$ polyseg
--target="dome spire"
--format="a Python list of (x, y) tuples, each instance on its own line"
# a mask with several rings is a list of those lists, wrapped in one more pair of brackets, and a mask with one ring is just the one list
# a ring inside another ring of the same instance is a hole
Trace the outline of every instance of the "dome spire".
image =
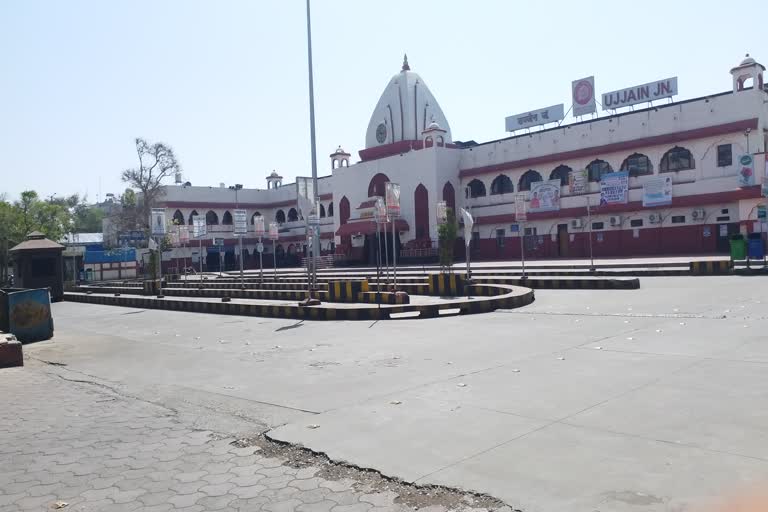
[(404, 71), (409, 71), (410, 69), (410, 67), (408, 61), (407, 54), (404, 54), (404, 58), (402, 68), (401, 70)]

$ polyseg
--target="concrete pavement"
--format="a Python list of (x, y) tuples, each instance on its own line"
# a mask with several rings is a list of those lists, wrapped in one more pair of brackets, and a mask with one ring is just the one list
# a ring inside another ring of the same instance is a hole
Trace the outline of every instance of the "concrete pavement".
[(768, 343), (766, 339), (768, 292), (761, 278), (728, 277), (645, 278), (639, 291), (540, 290), (535, 304), (521, 309), (460, 318), (391, 322), (339, 322), (323, 323), (140, 310), (63, 303), (54, 305), (57, 335), (53, 341), (26, 346), (27, 357), (66, 364), (66, 371), (173, 409), (194, 426), (235, 435), (245, 428), (270, 429), (268, 436), (302, 444), (340, 460), (419, 483), (434, 483), (489, 493), (524, 511), (666, 511), (698, 510), (697, 506), (768, 480), (768, 390)]

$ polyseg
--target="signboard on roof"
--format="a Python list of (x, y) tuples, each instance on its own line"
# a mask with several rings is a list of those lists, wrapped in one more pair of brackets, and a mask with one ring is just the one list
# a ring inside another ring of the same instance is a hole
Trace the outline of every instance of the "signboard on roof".
[(671, 97), (678, 94), (677, 77), (673, 77), (657, 81), (602, 94), (602, 106), (603, 110), (612, 110), (641, 103), (645, 103), (660, 99)]
[(524, 113), (511, 116), (505, 118), (505, 127), (507, 132), (513, 132), (517, 130), (528, 128), (554, 122), (560, 121), (564, 119), (564, 104), (560, 104)]

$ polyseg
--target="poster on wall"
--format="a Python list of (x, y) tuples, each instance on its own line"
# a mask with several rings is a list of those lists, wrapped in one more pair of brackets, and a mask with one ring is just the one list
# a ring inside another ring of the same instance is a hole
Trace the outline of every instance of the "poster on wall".
[(569, 174), (569, 191), (571, 195), (587, 193), (588, 179), (587, 169), (582, 169), (580, 170), (572, 170)]
[(628, 201), (628, 184), (629, 178), (628, 171), (622, 171), (604, 174), (601, 178), (600, 185), (600, 205), (621, 204), (626, 204)]
[(668, 205), (672, 204), (672, 178), (669, 176), (661, 176), (650, 179), (643, 184), (643, 207), (650, 207)]
[(740, 187), (746, 187), (755, 185), (754, 166), (754, 160), (752, 155), (746, 154), (738, 157), (739, 167), (738, 178)]
[(560, 193), (561, 181), (558, 179), (531, 183), (529, 207), (529, 211), (534, 212), (558, 211), (560, 208)]
[(154, 236), (162, 236), (166, 234), (166, 220), (165, 209), (161, 208), (152, 208), (151, 211), (150, 221), (151, 227), (151, 234)]

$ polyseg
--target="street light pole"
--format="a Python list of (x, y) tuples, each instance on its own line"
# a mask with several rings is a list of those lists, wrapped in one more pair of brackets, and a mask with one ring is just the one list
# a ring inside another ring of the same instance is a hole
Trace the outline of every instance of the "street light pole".
[[(312, 54), (311, 29), (310, 0), (306, 0), (307, 33), (308, 63), (308, 76), (309, 98), (310, 120), (311, 167), (314, 197), (311, 199), (316, 209), (319, 201), (317, 173), (316, 148), (315, 120), (314, 103), (313, 70)], [(312, 257), (313, 267), (316, 273), (317, 263), (317, 259), (319, 254), (320, 246), (319, 236), (313, 236), (312, 247)], [(320, 211), (315, 211), (318, 216)]]
[[(243, 255), (243, 245), (242, 243), (243, 235), (238, 235), (239, 257), (239, 261), (240, 279), (241, 289), (245, 288), (244, 285)], [(238, 211), (239, 209), (238, 191), (243, 188), (243, 184), (235, 184), (232, 188), (235, 190), (236, 208)]]
[(593, 252), (592, 229), (591, 214), (590, 197), (588, 196), (586, 197), (587, 209), (587, 218), (589, 237), (590, 266), (590, 271), (596, 271), (594, 263)]

